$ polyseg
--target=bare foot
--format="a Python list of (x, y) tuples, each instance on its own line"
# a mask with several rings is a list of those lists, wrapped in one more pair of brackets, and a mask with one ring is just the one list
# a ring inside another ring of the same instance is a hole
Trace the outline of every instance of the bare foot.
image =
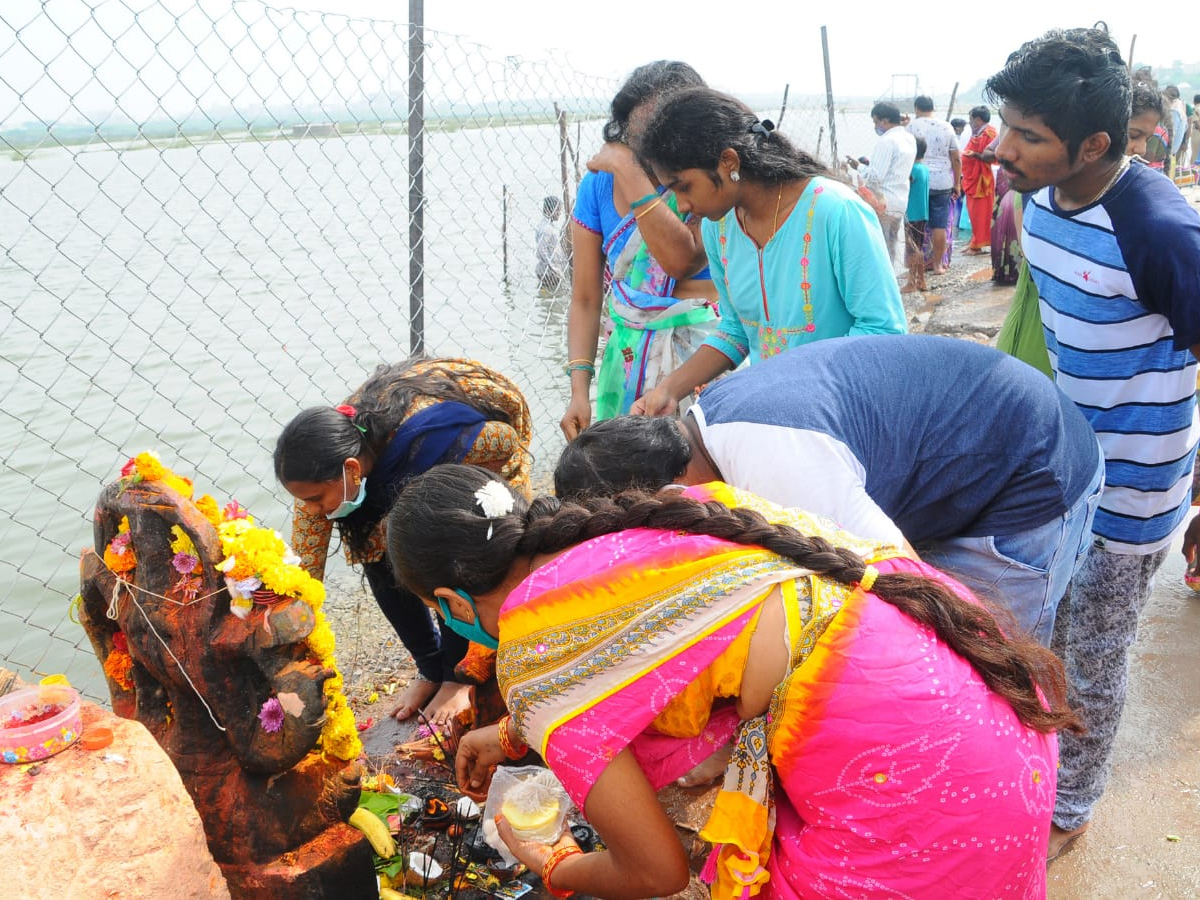
[(709, 785), (722, 776), (729, 762), (733, 747), (728, 743), (695, 767), (685, 775), (675, 780), (680, 787), (693, 787)]
[(388, 715), (398, 721), (403, 721), (417, 714), (425, 703), (429, 701), (439, 689), (439, 683), (428, 681), (418, 675), (411, 680), (401, 694), (397, 703)]
[(926, 289), (924, 285), (916, 285), (908, 281), (905, 285), (900, 288), (900, 293), (905, 294), (924, 291)]
[(946, 268), (934, 268), (930, 270), (932, 275), (937, 276), (946, 274), (947, 270)]
[(471, 699), (471, 685), (448, 681), (442, 683), (425, 708), (424, 715), (432, 723), (439, 726), (448, 725), (463, 713), (470, 709)]

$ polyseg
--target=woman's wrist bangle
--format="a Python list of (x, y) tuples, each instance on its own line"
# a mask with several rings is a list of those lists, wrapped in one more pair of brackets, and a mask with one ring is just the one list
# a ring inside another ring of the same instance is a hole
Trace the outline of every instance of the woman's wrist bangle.
[(548, 857), (541, 870), (541, 879), (544, 886), (551, 895), (556, 898), (566, 898), (572, 896), (575, 892), (571, 890), (559, 890), (554, 888), (551, 881), (551, 877), (555, 868), (565, 859), (574, 855), (582, 855), (583, 851), (577, 846), (569, 845), (556, 850)]
[(498, 721), (498, 737), (500, 745), (507, 758), (511, 760), (520, 760), (528, 753), (529, 748), (527, 743), (514, 744), (511, 739), (509, 729), (510, 716), (506, 715)]
[(593, 363), (587, 362), (576, 362), (565, 365), (564, 372), (570, 377), (574, 371), (582, 371), (586, 372), (591, 376), (595, 374), (595, 367)]
[(630, 209), (634, 210), (660, 197), (659, 193), (656, 191), (652, 191), (637, 200), (630, 203)]
[(655, 200), (648, 205), (634, 213), (635, 220), (639, 220), (660, 204), (662, 203), (662, 196), (658, 196)]

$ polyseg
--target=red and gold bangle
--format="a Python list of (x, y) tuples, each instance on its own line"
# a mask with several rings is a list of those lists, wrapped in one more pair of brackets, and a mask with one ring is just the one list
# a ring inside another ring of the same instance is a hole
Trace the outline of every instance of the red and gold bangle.
[(507, 758), (511, 760), (519, 760), (525, 757), (530, 750), (527, 743), (514, 744), (510, 738), (509, 729), (510, 715), (505, 715), (498, 721), (498, 737), (500, 745)]
[(576, 845), (567, 845), (551, 853), (543, 865), (541, 872), (541, 880), (548, 892), (555, 898), (566, 898), (572, 896), (575, 892), (571, 890), (557, 890), (552, 886), (551, 877), (554, 870), (564, 859), (574, 855), (580, 855), (584, 852)]

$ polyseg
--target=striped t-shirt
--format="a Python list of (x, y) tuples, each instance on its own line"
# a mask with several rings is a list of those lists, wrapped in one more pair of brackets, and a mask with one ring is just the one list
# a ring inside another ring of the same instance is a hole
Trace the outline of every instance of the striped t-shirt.
[(1052, 187), (1040, 190), (1025, 208), (1022, 245), (1038, 290), (1048, 352), (1058, 386), (1075, 401), (1098, 435), (1106, 460), (1106, 487), (1092, 528), (1109, 552), (1145, 555), (1168, 545), (1189, 507), (1192, 469), (1200, 426), (1196, 409), (1197, 363), (1189, 348), (1200, 342), (1200, 219), (1168, 178), (1142, 165), (1134, 164), (1098, 202), (1070, 213), (1056, 207)]

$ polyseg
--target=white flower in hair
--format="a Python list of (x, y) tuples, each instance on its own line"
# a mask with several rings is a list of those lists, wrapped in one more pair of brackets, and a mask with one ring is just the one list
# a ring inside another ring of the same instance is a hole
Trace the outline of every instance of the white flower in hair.
[(504, 516), (512, 512), (515, 502), (511, 493), (505, 485), (500, 482), (490, 480), (475, 492), (474, 496), (485, 517), (494, 518)]

